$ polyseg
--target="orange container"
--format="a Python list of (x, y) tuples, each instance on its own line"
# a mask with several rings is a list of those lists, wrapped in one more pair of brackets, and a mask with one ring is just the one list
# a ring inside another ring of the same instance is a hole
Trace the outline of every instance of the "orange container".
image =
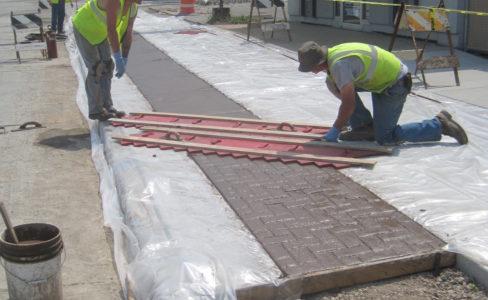
[(195, 0), (180, 0), (180, 14), (190, 14), (195, 13), (194, 4), (195, 4)]

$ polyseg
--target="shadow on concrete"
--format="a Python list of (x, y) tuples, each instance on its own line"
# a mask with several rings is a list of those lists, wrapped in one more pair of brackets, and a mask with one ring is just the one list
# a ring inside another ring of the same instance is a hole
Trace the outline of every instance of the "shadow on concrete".
[(59, 129), (51, 129), (40, 134), (38, 140), (37, 144), (40, 145), (70, 151), (77, 151), (83, 149), (91, 149), (90, 135), (87, 129), (71, 129), (67, 130)]

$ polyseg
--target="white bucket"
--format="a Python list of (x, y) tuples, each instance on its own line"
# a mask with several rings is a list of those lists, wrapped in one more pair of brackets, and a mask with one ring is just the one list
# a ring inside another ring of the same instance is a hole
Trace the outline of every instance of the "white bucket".
[(17, 263), (4, 260), (4, 264), (10, 300), (60, 300), (62, 299), (61, 260), (61, 252), (57, 256), (49, 260), (35, 263)]
[(63, 251), (63, 245), (59, 229), (53, 225), (37, 223), (35, 224), (27, 224), (15, 226), (14, 230), (19, 240), (18, 244), (14, 243), (12, 238), (6, 229), (0, 237), (0, 254), (3, 259), (7, 282), (10, 300), (62, 300), (62, 292), (61, 267), (62, 266), (61, 255)]

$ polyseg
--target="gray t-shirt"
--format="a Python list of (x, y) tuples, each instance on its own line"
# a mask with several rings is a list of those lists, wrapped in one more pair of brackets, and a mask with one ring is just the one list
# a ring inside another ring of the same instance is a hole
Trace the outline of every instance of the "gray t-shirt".
[[(346, 85), (352, 82), (362, 73), (364, 69), (364, 65), (358, 57), (353, 56), (349, 57), (343, 58), (336, 62), (333, 67), (329, 70), (333, 78), (338, 89), (340, 90)], [(397, 80), (401, 78), (408, 73), (408, 67), (401, 62), (401, 70), (398, 75)]]

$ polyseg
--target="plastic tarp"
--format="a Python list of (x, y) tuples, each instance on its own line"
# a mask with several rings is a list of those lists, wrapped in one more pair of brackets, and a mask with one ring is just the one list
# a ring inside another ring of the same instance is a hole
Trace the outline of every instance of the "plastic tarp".
[[(235, 289), (265, 284), (279, 285), (281, 272), (192, 160), (186, 154), (147, 148), (125, 147), (112, 140), (111, 135), (128, 135), (139, 131), (132, 128), (114, 127), (88, 120), (91, 133), (92, 157), (100, 177), (100, 188), (105, 224), (111, 228), (114, 236), (114, 253), (118, 274), (125, 293), (140, 299), (235, 299)], [(127, 111), (152, 111), (151, 107), (128, 77), (112, 80), (112, 95), (115, 107)], [(67, 44), (72, 64), (79, 81), (77, 100), (81, 112), (87, 118), (87, 100), (84, 85), (87, 70), (76, 47), (70, 26)]]
[[(380, 157), (374, 169), (353, 168), (342, 171), (447, 242), (449, 250), (463, 254), (477, 262), (488, 270), (488, 200), (486, 196), (488, 189), (488, 130), (488, 109), (446, 99), (439, 99), (443, 104), (409, 95), (399, 122), (404, 123), (432, 118), (442, 109), (447, 109), (463, 126), (468, 133), (470, 141), (467, 146), (459, 146), (452, 138), (444, 137), (439, 143), (405, 144), (398, 147), (396, 155)], [(199, 27), (174, 17), (162, 18), (141, 11), (134, 27), (143, 37), (184, 67), (218, 89), (230, 98), (244, 106), (263, 119), (314, 122), (329, 125), (334, 121), (340, 102), (326, 89), (325, 76), (297, 72), (298, 63), (290, 58), (297, 55), (285, 49), (249, 43), (231, 33), (220, 29), (203, 27), (213, 34), (184, 35), (173, 33), (177, 30)], [(475, 65), (486, 64), (485, 60), (460, 52), (461, 63)], [(361, 96), (367, 107), (371, 108), (370, 94), (362, 92)], [(417, 94), (429, 93), (416, 89)]]

